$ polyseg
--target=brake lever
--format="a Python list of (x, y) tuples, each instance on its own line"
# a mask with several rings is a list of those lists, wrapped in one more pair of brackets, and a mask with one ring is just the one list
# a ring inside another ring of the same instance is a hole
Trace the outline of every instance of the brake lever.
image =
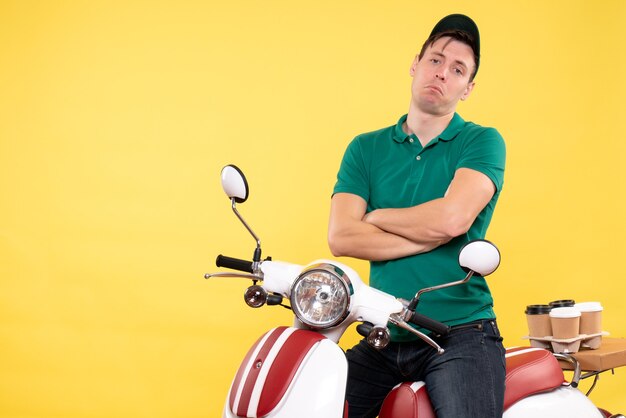
[(416, 335), (432, 347), (436, 349), (438, 354), (442, 354), (446, 351), (427, 335), (417, 330), (411, 326), (406, 322), (397, 314), (391, 314), (388, 321), (395, 325)]

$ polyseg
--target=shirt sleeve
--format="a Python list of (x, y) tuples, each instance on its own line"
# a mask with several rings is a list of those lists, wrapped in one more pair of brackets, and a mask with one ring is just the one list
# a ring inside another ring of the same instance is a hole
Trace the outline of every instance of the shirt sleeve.
[(337, 193), (350, 193), (362, 197), (365, 201), (369, 201), (369, 179), (368, 172), (361, 141), (356, 137), (348, 146), (344, 154), (337, 177), (337, 181), (333, 190), (333, 195)]
[(490, 178), (494, 184), (498, 192), (502, 190), (504, 179), (504, 174), (506, 155), (506, 148), (504, 140), (497, 130), (493, 128), (484, 128), (479, 134), (471, 138), (465, 146), (458, 162), (456, 168), (469, 168), (481, 172)]

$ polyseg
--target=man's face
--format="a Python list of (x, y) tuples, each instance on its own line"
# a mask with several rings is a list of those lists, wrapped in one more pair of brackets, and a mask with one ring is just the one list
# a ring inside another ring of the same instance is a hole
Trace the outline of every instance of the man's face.
[(412, 87), (412, 99), (415, 106), (423, 112), (434, 115), (444, 115), (455, 111), (458, 101), (466, 99), (472, 91), (474, 84), (470, 79), (475, 66), (473, 51), (468, 45), (448, 37), (443, 37), (435, 42), (426, 49), (422, 58), (416, 57), (409, 72), (413, 78)]

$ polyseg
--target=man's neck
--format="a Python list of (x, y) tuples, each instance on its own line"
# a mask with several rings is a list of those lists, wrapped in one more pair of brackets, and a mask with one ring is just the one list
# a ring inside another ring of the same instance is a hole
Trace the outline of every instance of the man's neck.
[(420, 141), (422, 146), (426, 146), (431, 140), (444, 131), (449, 124), (454, 115), (454, 111), (448, 114), (442, 115), (433, 115), (424, 113), (412, 108), (409, 111), (407, 118), (403, 126), (404, 131), (408, 134), (415, 134)]

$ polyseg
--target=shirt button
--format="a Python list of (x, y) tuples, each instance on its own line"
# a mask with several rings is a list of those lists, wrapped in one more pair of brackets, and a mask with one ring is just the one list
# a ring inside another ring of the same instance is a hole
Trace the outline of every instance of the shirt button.
[(421, 156), (418, 155), (416, 158), (417, 161), (420, 161), (421, 160)]
[(413, 138), (410, 138), (409, 141), (411, 143), (415, 142), (414, 141)]

